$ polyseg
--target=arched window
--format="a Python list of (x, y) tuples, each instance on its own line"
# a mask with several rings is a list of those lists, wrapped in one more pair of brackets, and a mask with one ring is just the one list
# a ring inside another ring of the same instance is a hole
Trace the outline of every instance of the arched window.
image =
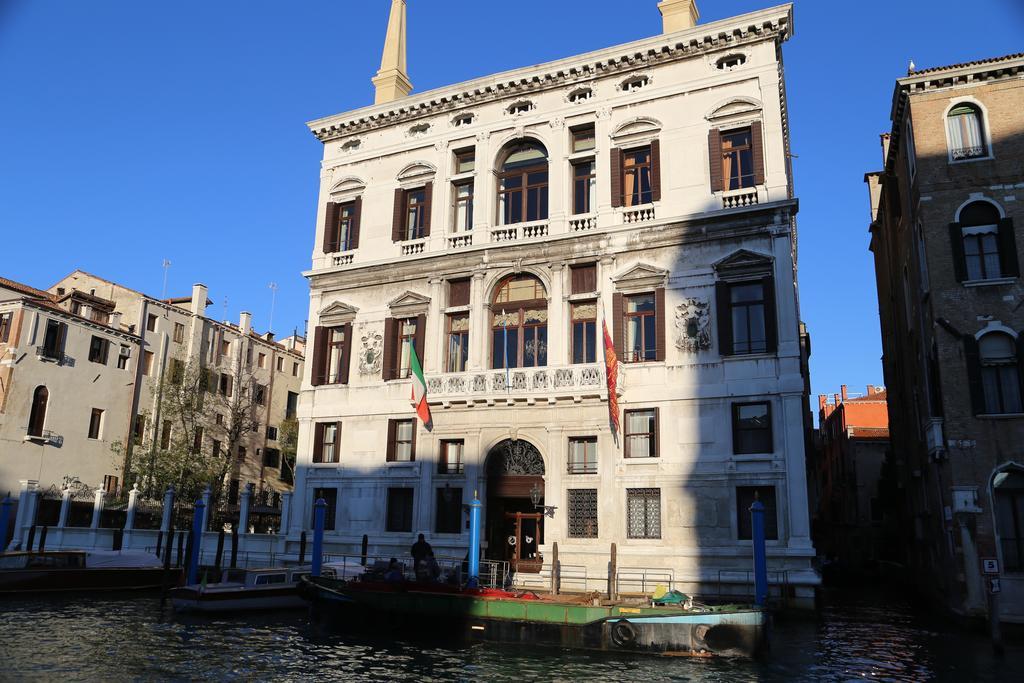
[(547, 325), (548, 317), (546, 293), (542, 283), (535, 277), (528, 275), (516, 275), (506, 279), (499, 284), (492, 300), (492, 368), (539, 367), (546, 366), (547, 354)]
[(45, 420), (48, 400), (48, 389), (44, 386), (38, 386), (35, 391), (33, 397), (28, 428), (28, 436), (42, 437)]
[(541, 144), (531, 141), (522, 141), (506, 148), (504, 160), (499, 169), (498, 192), (499, 222), (504, 225), (544, 220), (548, 219), (548, 168), (547, 151)]
[(960, 227), (963, 243), (964, 261), (966, 269), (966, 279), (971, 281), (1001, 278), (1004, 274), (1001, 263), (1000, 244), (1000, 213), (992, 203), (979, 201), (971, 203), (960, 211)]
[(969, 103), (963, 103), (953, 107), (947, 115), (947, 128), (952, 159), (957, 160), (969, 159), (987, 156), (987, 151), (981, 113), (977, 106)]
[(1000, 332), (991, 332), (981, 337), (978, 343), (981, 381), (984, 394), (984, 413), (989, 414), (1014, 414), (1023, 412), (1021, 397), (1020, 371), (1016, 345), (1014, 338), (1008, 334)]

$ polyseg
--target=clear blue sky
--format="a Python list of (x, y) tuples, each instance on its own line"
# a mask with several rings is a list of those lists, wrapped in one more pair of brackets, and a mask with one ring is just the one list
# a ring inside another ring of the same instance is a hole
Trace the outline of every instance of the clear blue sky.
[[(0, 275), (45, 288), (76, 266), (158, 296), (162, 288), (162, 258), (172, 260), (167, 296), (186, 294), (194, 281), (206, 281), (216, 303), (209, 313), (222, 318), (225, 295), (230, 319), (250, 309), (260, 330), (269, 323), (271, 280), (279, 284), (274, 327), (280, 336), (303, 324), (308, 310), (306, 282), (299, 273), (310, 265), (321, 147), (303, 122), (372, 103), (370, 79), (378, 65), (390, 0), (272, 1), (0, 0)], [(795, 37), (785, 47), (799, 213), (802, 313), (813, 335), (812, 384), (815, 393), (882, 383), (876, 295), (867, 234), (869, 211), (862, 173), (880, 167), (878, 134), (886, 130), (894, 79), (905, 74), (909, 58), (923, 68), (1024, 50), (1024, 3), (1019, 0), (796, 0)], [(473, 0), (409, 0), (409, 63), (413, 83), (421, 90), (650, 36), (661, 32), (656, 0), (519, 0), (510, 20), (506, 3)], [(761, 0), (702, 0), (704, 22), (770, 6)]]

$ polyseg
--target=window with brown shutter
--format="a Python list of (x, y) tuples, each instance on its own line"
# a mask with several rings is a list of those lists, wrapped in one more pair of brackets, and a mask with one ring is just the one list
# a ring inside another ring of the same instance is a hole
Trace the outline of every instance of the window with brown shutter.
[(620, 153), (622, 168), (622, 205), (629, 207), (652, 203), (653, 199), (652, 160), (652, 146), (648, 145), (643, 147)]
[(591, 293), (597, 291), (597, 281), (596, 264), (592, 263), (571, 266), (570, 270), (571, 278), (571, 294), (580, 294)]
[(314, 331), (313, 360), (311, 376), (311, 382), (313, 386), (319, 386), (323, 384), (326, 373), (325, 363), (326, 357), (326, 346), (327, 338), (326, 329), (321, 326), (317, 326)]
[(464, 279), (453, 280), (449, 281), (449, 296), (448, 307), (467, 306), (470, 304), (470, 278), (462, 278)]
[(722, 159), (722, 148), (721, 133), (719, 129), (710, 129), (708, 138), (709, 156), (710, 182), (712, 192), (720, 192), (724, 190), (724, 185)]
[(325, 423), (316, 423), (314, 427), (313, 459), (313, 463), (323, 463), (323, 442)]
[(662, 192), (660, 166), (661, 166), (660, 155), (660, 140), (653, 140), (650, 148), (651, 196), (651, 201), (656, 202), (660, 201)]
[(338, 221), (338, 216), (341, 205), (333, 202), (328, 202), (326, 206), (322, 245), (323, 253), (332, 253), (338, 250), (336, 236)]
[(393, 221), (392, 238), (393, 242), (402, 241), (405, 223), (404, 217), (405, 211), (405, 192), (401, 187), (395, 189), (393, 213)]
[(382, 369), (382, 378), (386, 381), (394, 379), (396, 374), (396, 333), (397, 321), (393, 318), (387, 318), (385, 321), (383, 346)]
[(656, 345), (655, 361), (664, 361), (666, 352), (666, 331), (665, 308), (665, 287), (655, 289), (655, 308)]
[(617, 357), (621, 360), (625, 357), (624, 351), (625, 347), (624, 340), (624, 302), (622, 293), (613, 293), (612, 308), (612, 315), (614, 342)]
[(425, 238), (430, 236), (431, 226), (432, 198), (433, 182), (427, 182), (423, 188), (424, 198), (424, 204), (421, 236)]
[(388, 437), (386, 456), (387, 462), (415, 462), (416, 421), (412, 419), (393, 419), (388, 422)]
[(621, 148), (612, 148), (610, 156), (610, 173), (611, 199), (613, 207), (621, 207), (623, 199), (622, 174), (623, 156)]
[(354, 200), (354, 214), (350, 229), (349, 250), (356, 250), (359, 246), (359, 240), (362, 205), (362, 197), (360, 196)]
[(761, 185), (765, 184), (765, 161), (762, 124), (759, 120), (751, 124), (751, 140), (753, 163), (754, 181), (756, 185)]
[(416, 354), (421, 369), (424, 369), (425, 363), (425, 340), (426, 318), (425, 314), (420, 314), (416, 319), (416, 326), (413, 341)]
[(434, 183), (428, 182), (423, 187), (404, 190), (400, 188), (396, 190), (395, 201), (395, 211), (392, 237), (394, 241), (403, 241), (414, 240), (428, 237), (430, 233), (430, 218), (432, 187)]
[(344, 336), (344, 340), (342, 352), (342, 359), (340, 375), (340, 382), (345, 385), (349, 384), (351, 360), (352, 337), (353, 335), (351, 322), (342, 326)]

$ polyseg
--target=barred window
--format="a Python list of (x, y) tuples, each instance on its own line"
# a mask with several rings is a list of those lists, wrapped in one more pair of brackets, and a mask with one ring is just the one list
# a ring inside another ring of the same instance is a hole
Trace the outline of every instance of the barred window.
[(597, 489), (568, 489), (568, 534), (570, 538), (598, 538), (598, 533)]
[(660, 514), (660, 489), (655, 488), (647, 489), (627, 489), (627, 537), (633, 539), (661, 539)]

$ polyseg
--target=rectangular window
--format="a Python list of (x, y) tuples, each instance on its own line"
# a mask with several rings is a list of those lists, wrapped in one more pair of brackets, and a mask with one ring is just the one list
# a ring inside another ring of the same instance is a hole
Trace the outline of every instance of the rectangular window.
[(447, 316), (448, 322), (448, 342), (446, 366), (446, 372), (464, 372), (468, 361), (469, 341), (469, 314), (456, 314)]
[(261, 406), (265, 405), (266, 397), (266, 386), (259, 384), (254, 384), (253, 389), (253, 397), (255, 404)]
[(233, 394), (233, 378), (229, 375), (221, 372), (219, 379), (219, 391), (220, 395), (230, 398)]
[(439, 474), (457, 475), (464, 473), (464, 462), (463, 458), (464, 450), (464, 440), (443, 440), (441, 443), (441, 458), (439, 462)]
[(143, 351), (143, 374), (147, 376), (152, 376), (154, 355), (153, 352), (147, 351)]
[(750, 508), (757, 498), (764, 506), (765, 536), (767, 540), (778, 540), (778, 525), (775, 486), (744, 486), (736, 488), (738, 540), (752, 540), (752, 525)]
[(596, 213), (596, 162), (592, 159), (572, 163), (573, 173), (573, 215)]
[(325, 384), (341, 384), (345, 374), (343, 370), (349, 361), (345, 354), (346, 346), (346, 330), (351, 329), (349, 325), (328, 328), (325, 332), (327, 336), (327, 376), (325, 380)]
[(134, 424), (133, 439), (135, 444), (142, 444), (144, 440), (146, 420), (145, 415), (136, 415)]
[(153, 332), (156, 330), (157, 320), (157, 315), (153, 314), (148, 314), (147, 319), (146, 327), (147, 331)]
[(278, 372), (283, 372), (283, 366), (284, 358), (279, 356), (276, 360), (276, 368)]
[(470, 232), (473, 228), (474, 186), (473, 181), (454, 183), (453, 188), (453, 233)]
[(573, 437), (569, 439), (568, 474), (597, 474), (597, 436), (590, 437)]
[(217, 459), (221, 453), (221, 442), (218, 440), (212, 440), (212, 456)]
[(171, 427), (172, 425), (170, 421), (165, 420), (162, 425), (160, 440), (160, 449), (166, 450), (170, 447), (171, 433)]
[(128, 363), (131, 354), (130, 347), (126, 345), (120, 345), (117, 363), (117, 368), (122, 370), (127, 368)]
[(109, 495), (115, 495), (118, 489), (119, 477), (112, 475), (104, 475), (103, 486), (103, 490)]
[(762, 454), (774, 452), (770, 405), (764, 401), (759, 403), (734, 404), (732, 417), (733, 427), (733, 442), (735, 454)]
[(315, 504), (317, 500), (323, 499), (326, 504), (324, 519), (324, 531), (334, 531), (336, 527), (337, 498), (338, 488), (318, 488), (313, 491), (312, 505), (310, 523), (310, 528), (315, 528)]
[(286, 403), (286, 411), (285, 415), (286, 419), (295, 419), (297, 413), (298, 393), (289, 391), (287, 394)]
[(624, 433), (626, 458), (647, 458), (659, 456), (658, 448), (659, 444), (657, 431), (658, 427), (658, 410), (656, 409), (625, 410), (625, 428)]
[(404, 230), (402, 240), (414, 240), (424, 237), (426, 221), (427, 197), (425, 187), (412, 190), (406, 190), (404, 196)]
[(570, 538), (598, 538), (598, 508), (597, 489), (567, 489), (568, 517), (568, 534)]
[(0, 343), (9, 343), (10, 335), (12, 324), (13, 313), (2, 313), (0, 316)]
[(657, 359), (656, 297), (654, 293), (625, 296), (624, 316), (625, 334), (625, 342), (623, 362), (630, 363), (653, 361)]
[(743, 354), (764, 353), (768, 351), (765, 286), (762, 281), (757, 282), (735, 283), (728, 285), (729, 302), (732, 336), (732, 354)]
[(91, 411), (88, 436), (89, 439), (97, 440), (101, 438), (101, 434), (104, 410), (100, 409), (94, 407)]
[(268, 440), (278, 440), (278, 428), (273, 426), (268, 426), (266, 431), (266, 435)]
[(266, 362), (267, 358), (265, 353), (259, 353), (257, 358), (257, 362), (258, 368), (262, 369), (266, 369)]
[(631, 539), (661, 539), (661, 504), (660, 488), (647, 488), (645, 489), (627, 489), (627, 537)]
[(280, 467), (280, 450), (273, 448), (265, 448), (263, 455), (263, 466), (269, 468), (276, 469)]
[(408, 378), (411, 374), (411, 357), (417, 331), (417, 318), (413, 317), (398, 320), (396, 326), (398, 336), (397, 343), (398, 354), (397, 373), (397, 378), (401, 379)]
[(336, 463), (340, 461), (340, 423), (332, 422), (328, 423), (319, 423), (315, 424), (313, 463)]
[(64, 324), (54, 320), (48, 320), (44, 337), (43, 346), (43, 357), (56, 360), (62, 356), (63, 350), (62, 348), (66, 329)]
[(571, 331), (572, 357), (572, 363), (576, 364), (596, 362), (596, 323), (597, 305), (595, 301), (572, 304), (571, 309), (572, 326)]
[(475, 148), (459, 150), (454, 153), (455, 163), (455, 174), (461, 174), (475, 171)]
[(436, 489), (435, 532), (447, 534), (460, 534), (462, 530), (462, 488), (445, 487)]
[(994, 279), (1002, 277), (998, 234), (999, 226), (995, 225), (988, 226), (975, 226), (962, 228), (964, 255), (967, 271), (967, 279), (972, 281), (979, 280)]
[(324, 251), (328, 253), (343, 251), (348, 251), (355, 248), (354, 241), (358, 209), (355, 201), (341, 204), (338, 210), (338, 220), (328, 238), (328, 243)]
[(294, 361), (292, 371), (292, 376), (296, 378), (299, 374), (299, 363)]
[(227, 501), (228, 505), (238, 505), (239, 497), (240, 481), (237, 479), (231, 479), (229, 482), (229, 488), (227, 496)]
[(247, 451), (246, 447), (242, 446), (238, 446), (237, 454), (237, 458), (239, 462), (245, 462), (247, 455)]
[(387, 460), (393, 462), (410, 462), (415, 460), (415, 420), (389, 420), (389, 442), (387, 452)]
[(96, 336), (92, 336), (90, 345), (88, 358), (90, 362), (102, 364), (106, 365), (109, 349), (109, 341), (101, 337)]
[(727, 190), (734, 190), (755, 187), (754, 159), (751, 128), (747, 128), (726, 132), (721, 134), (723, 179)]
[(183, 343), (184, 339), (184, 335), (185, 327), (183, 324), (175, 322), (173, 330), (173, 338), (174, 342), (179, 343)]
[(623, 152), (622, 181), (624, 206), (629, 207), (652, 203), (653, 199), (651, 177), (651, 149), (649, 145), (641, 148)]
[(595, 126), (592, 124), (581, 126), (571, 129), (572, 145), (572, 153), (578, 153), (596, 149), (596, 141)]
[(387, 498), (386, 532), (412, 532), (413, 520), (413, 511), (414, 489), (410, 488), (389, 488)]

